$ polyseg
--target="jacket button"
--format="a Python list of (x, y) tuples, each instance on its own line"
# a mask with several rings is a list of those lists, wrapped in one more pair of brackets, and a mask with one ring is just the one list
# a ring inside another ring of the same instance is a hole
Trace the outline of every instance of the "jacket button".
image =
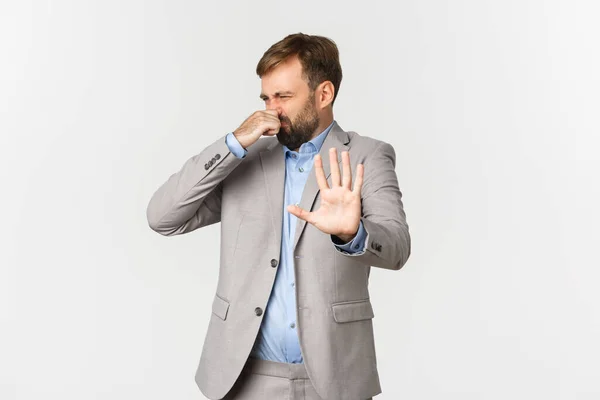
[(210, 167), (208, 164), (205, 164), (205, 170), (208, 170)]
[(219, 160), (221, 158), (220, 154), (217, 153), (214, 158), (217, 160)]
[(263, 312), (261, 308), (260, 307), (256, 307), (255, 310), (256, 317), (257, 316), (261, 316)]
[(277, 267), (278, 263), (279, 262), (275, 259), (272, 259), (270, 263), (272, 264), (270, 265), (274, 268)]

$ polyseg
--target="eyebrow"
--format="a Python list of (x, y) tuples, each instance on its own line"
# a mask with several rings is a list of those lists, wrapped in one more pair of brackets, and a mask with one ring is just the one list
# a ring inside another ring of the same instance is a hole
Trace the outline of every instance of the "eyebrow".
[[(295, 94), (291, 91), (282, 91), (280, 92), (275, 92), (273, 96), (276, 97), (278, 97), (282, 95), (291, 95)], [(268, 98), (268, 96), (262, 93), (261, 93), (259, 97), (263, 100), (269, 99)]]

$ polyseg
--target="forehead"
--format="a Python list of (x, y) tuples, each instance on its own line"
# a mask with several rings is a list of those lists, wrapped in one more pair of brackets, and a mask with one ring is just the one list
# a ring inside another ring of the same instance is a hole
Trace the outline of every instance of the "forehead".
[(309, 86), (302, 77), (302, 65), (297, 57), (290, 57), (290, 58), (281, 63), (266, 74), (261, 77), (261, 84), (262, 94), (269, 95), (275, 92), (287, 90), (296, 91)]

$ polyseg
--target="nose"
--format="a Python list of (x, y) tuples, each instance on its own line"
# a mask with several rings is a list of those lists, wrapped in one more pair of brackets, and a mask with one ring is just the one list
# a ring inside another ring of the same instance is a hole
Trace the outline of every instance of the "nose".
[(283, 113), (282, 107), (274, 105), (270, 104), (271, 105), (267, 105), (266, 108), (268, 110), (276, 110), (278, 114), (279, 117), (281, 117)]

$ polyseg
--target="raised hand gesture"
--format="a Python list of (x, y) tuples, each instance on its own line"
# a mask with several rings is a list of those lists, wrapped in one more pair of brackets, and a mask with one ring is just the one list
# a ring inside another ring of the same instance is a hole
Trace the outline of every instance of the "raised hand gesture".
[(345, 242), (349, 242), (356, 234), (360, 225), (361, 211), (361, 188), (363, 183), (364, 169), (363, 163), (357, 165), (356, 181), (353, 189), (349, 153), (346, 151), (342, 152), (343, 177), (341, 177), (338, 163), (337, 151), (334, 147), (329, 152), (332, 188), (328, 186), (324, 171), (321, 157), (317, 154), (314, 160), (314, 168), (318, 185), (320, 190), (321, 200), (320, 209), (310, 212), (295, 205), (288, 205), (287, 211), (313, 225), (320, 230), (325, 233), (337, 236)]

